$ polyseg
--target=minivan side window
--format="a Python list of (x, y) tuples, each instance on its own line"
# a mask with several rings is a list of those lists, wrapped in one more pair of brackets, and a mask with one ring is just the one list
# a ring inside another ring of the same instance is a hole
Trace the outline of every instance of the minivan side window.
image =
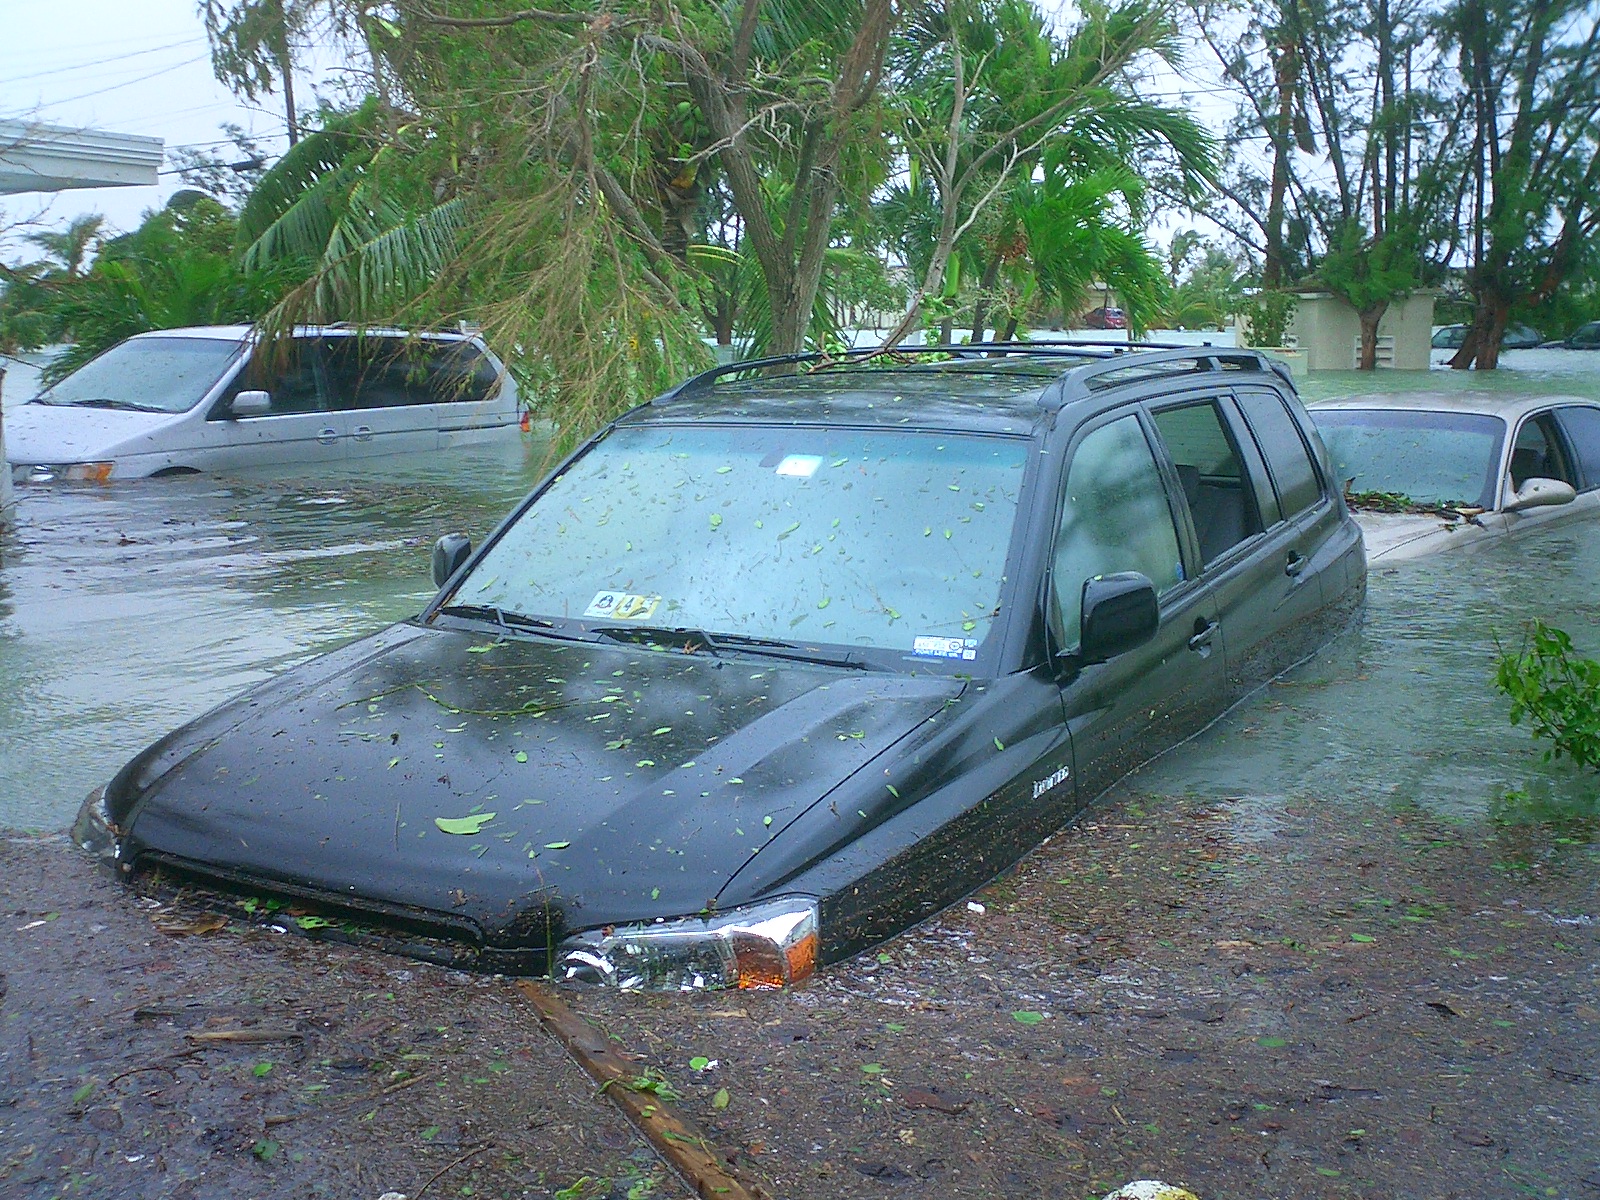
[(498, 371), (481, 349), (469, 342), (463, 341), (432, 345), (428, 349), (428, 385), (434, 402), (447, 403), (484, 401), (494, 396), (499, 380)]
[(1263, 530), (1252, 488), (1231, 435), (1215, 402), (1208, 400), (1157, 410), (1152, 418), (1176, 468), (1199, 545), (1202, 564), (1209, 565), (1232, 548)]
[(1240, 391), (1237, 398), (1269, 469), (1284, 517), (1291, 518), (1315, 504), (1323, 496), (1320, 477), (1299, 426), (1277, 393), (1265, 391)]
[(324, 361), (332, 407), (339, 410), (363, 410), (435, 403), (428, 384), (427, 362), (423, 348), (407, 345), (404, 339), (380, 336), (327, 337), (324, 341)]
[(1580, 490), (1586, 491), (1600, 488), (1600, 409), (1583, 406), (1562, 406), (1555, 410), (1557, 419), (1578, 462), (1581, 478)]
[(1152, 580), (1159, 594), (1181, 582), (1183, 573), (1173, 513), (1152, 448), (1136, 415), (1128, 415), (1090, 432), (1079, 445), (1068, 469), (1052, 565), (1055, 612), (1067, 649), (1078, 644), (1081, 627), (1082, 585), (1096, 575), (1138, 570)]
[(221, 403), (213, 408), (209, 420), (231, 418), (231, 403), (241, 390), (266, 390), (272, 398), (269, 416), (314, 413), (324, 410), (323, 398), (318, 385), (313, 341), (296, 337), (280, 343), (262, 341), (254, 347), (251, 358), (229, 387)]

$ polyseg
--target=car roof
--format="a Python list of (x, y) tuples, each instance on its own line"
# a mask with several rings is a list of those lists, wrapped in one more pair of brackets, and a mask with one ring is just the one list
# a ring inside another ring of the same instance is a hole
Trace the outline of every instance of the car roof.
[(1316, 401), (1307, 404), (1314, 417), (1318, 412), (1383, 409), (1497, 416), (1508, 421), (1516, 421), (1528, 413), (1559, 405), (1600, 406), (1596, 401), (1573, 395), (1505, 395), (1483, 392), (1470, 392), (1455, 394), (1436, 392), (1371, 394)]
[[(414, 337), (431, 340), (457, 341), (469, 339), (477, 335), (450, 331), (416, 331), (389, 327), (303, 326), (294, 326), (292, 333), (296, 337), (325, 336), (329, 337), (367, 335)], [(149, 331), (135, 335), (129, 341), (156, 338), (182, 338), (204, 340), (246, 341), (257, 337), (256, 327), (247, 324), (182, 327)]]
[[(1209, 346), (1128, 347), (1126, 343), (986, 343), (979, 347), (905, 347), (884, 365), (879, 351), (864, 350), (840, 356), (800, 355), (730, 364), (704, 372), (619, 419), (619, 424), (704, 421), (897, 427), (1028, 436), (1053, 424), (1058, 411), (1105, 397), (1134, 398), (1171, 391), (1201, 380), (1233, 384), (1245, 370), (1293, 389), (1286, 372), (1257, 351)], [(950, 356), (946, 361), (916, 361), (924, 354)], [(802, 372), (768, 373), (778, 367), (806, 367)]]

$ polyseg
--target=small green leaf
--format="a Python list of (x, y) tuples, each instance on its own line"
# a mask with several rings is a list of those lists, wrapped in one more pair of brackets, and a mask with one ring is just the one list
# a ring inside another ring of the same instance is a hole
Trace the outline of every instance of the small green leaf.
[(1014, 1011), (1011, 1015), (1017, 1023), (1030, 1026), (1040, 1024), (1045, 1020), (1045, 1015), (1039, 1012), (1022, 1010), (1024, 1011)]
[(97, 1085), (93, 1080), (79, 1087), (73, 1094), (71, 1103), (75, 1107), (80, 1106), (90, 1098), (96, 1090)]
[(1357, 943), (1373, 943), (1377, 940), (1373, 936), (1361, 933), (1353, 933), (1349, 936), (1351, 941)]
[(459, 818), (435, 818), (434, 823), (442, 831), (449, 834), (464, 836), (477, 835), (484, 825), (493, 820), (497, 814), (492, 812), (474, 814)]
[(514, 757), (515, 761), (519, 763), (526, 763), (528, 760), (528, 756), (525, 751), (519, 750), (515, 752)]
[(689, 1061), (689, 1065), (691, 1069), (699, 1072), (707, 1069), (710, 1062), (709, 1058), (702, 1056), (694, 1056)]
[(255, 1077), (260, 1078), (264, 1077), (270, 1073), (274, 1067), (274, 1063), (270, 1061), (262, 1061), (255, 1064), (252, 1068), (252, 1072)]
[(427, 1141), (431, 1141), (438, 1137), (441, 1131), (441, 1127), (437, 1125), (431, 1125), (420, 1130), (420, 1136)]
[(816, 607), (819, 609), (825, 609), (831, 604), (831, 597), (824, 597), (818, 601)]
[(496, 643), (491, 643), (483, 645), (470, 647), (467, 650), (468, 653), (487, 653), (496, 648)]
[(280, 1147), (278, 1142), (270, 1139), (263, 1139), (258, 1141), (253, 1145), (251, 1153), (260, 1160), (264, 1162), (269, 1161), (275, 1156)]
[(896, 788), (891, 784), (885, 785), (890, 794), (896, 798), (900, 798), (900, 794)]
[(1264, 1048), (1274, 1049), (1286, 1047), (1288, 1043), (1286, 1039), (1278, 1036), (1264, 1036), (1257, 1039), (1257, 1043)]
[(709, 523), (712, 530), (721, 526), (723, 520), (720, 514), (714, 513), (709, 516)]
[(387, 765), (387, 769), (391, 769), (398, 765), (401, 760), (398, 756), (390, 759)]
[(997, 736), (993, 740), (995, 747), (998, 751), (1003, 751), (1005, 748), (1004, 744)]
[(763, 817), (763, 826), (771, 826), (773, 818), (769, 815)]
[(884, 1068), (881, 1063), (872, 1062), (862, 1064), (860, 1069), (865, 1074), (871, 1076), (883, 1074)]
[(671, 727), (658, 727), (652, 731), (652, 736), (661, 736), (671, 732)]
[(652, 887), (650, 894), (651, 899), (654, 900), (658, 899), (660, 894), (660, 889), (657, 887)]
[(570, 847), (570, 841), (555, 841), (557, 842), (546, 843), (544, 848), (551, 850), (562, 850)]
[(728, 1107), (730, 1100), (730, 1095), (727, 1088), (720, 1088), (714, 1095), (712, 1101), (712, 1108), (718, 1110), (724, 1110)]
[(296, 924), (300, 929), (308, 931), (330, 927), (333, 923), (325, 918), (313, 915), (296, 917)]

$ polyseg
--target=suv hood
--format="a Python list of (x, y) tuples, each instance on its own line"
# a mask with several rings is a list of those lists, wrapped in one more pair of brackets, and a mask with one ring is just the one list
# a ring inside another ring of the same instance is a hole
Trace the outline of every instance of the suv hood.
[(140, 451), (136, 441), (172, 423), (181, 413), (131, 411), (29, 402), (6, 411), (4, 427), (6, 461), (14, 465), (59, 464), (102, 460)]
[(492, 947), (549, 946), (574, 929), (730, 908), (753, 899), (727, 886), (756, 853), (783, 855), (783, 832), (830, 791), (961, 693), (962, 680), (862, 672), (740, 655), (719, 658), (618, 645), (495, 638), (491, 633), (401, 625), (288, 673), (168, 736), (127, 765), (106, 788), (106, 813), (121, 836), (124, 862), (173, 865), (250, 888), (288, 892), (443, 925)]

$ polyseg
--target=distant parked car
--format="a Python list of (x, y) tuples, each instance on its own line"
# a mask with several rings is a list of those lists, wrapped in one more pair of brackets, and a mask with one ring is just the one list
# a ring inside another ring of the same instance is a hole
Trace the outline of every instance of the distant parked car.
[(1309, 410), (1328, 448), (1330, 460), (1362, 527), (1369, 561), (1379, 563), (1412, 558), (1497, 535), (1511, 535), (1556, 521), (1600, 515), (1600, 403), (1575, 397), (1510, 398), (1488, 395), (1453, 396), (1420, 394), (1356, 397), (1313, 404)]
[(478, 338), (460, 335), (403, 331), (301, 328), (282, 343), (262, 342), (249, 325), (174, 329), (137, 335), (103, 353), (32, 400), (6, 414), (6, 457), (16, 483), (85, 482), (222, 470), (260, 464), (325, 462), (376, 455), (407, 453), (478, 441), (515, 428), (520, 417), (516, 386)]
[[(1502, 336), (1501, 350), (1537, 348), (1544, 343), (1541, 335), (1531, 327), (1523, 324), (1508, 325)], [(1440, 327), (1432, 336), (1431, 345), (1433, 349), (1457, 350), (1463, 345), (1469, 327), (1464, 324), (1451, 324)]]
[(784, 985), (921, 921), (1002, 872), (1135, 766), (1188, 737), (1343, 628), (1366, 594), (1361, 541), (1287, 375), (1253, 350), (1029, 347), (880, 367), (863, 353), (728, 365), (701, 375), (612, 422), (563, 462), (475, 553), (463, 534), (441, 539), (433, 563), (439, 593), (418, 617), (283, 674), (156, 743), (89, 797), (74, 832), (80, 845), (129, 873), (149, 870), (308, 906), (380, 945), (455, 965), (667, 990)]
[(1121, 308), (1102, 306), (1091, 310), (1083, 317), (1087, 328), (1105, 330), (1126, 329), (1128, 324), (1126, 314)]
[(1600, 321), (1593, 321), (1580, 326), (1565, 339), (1543, 343), (1546, 348), (1557, 348), (1587, 350), (1600, 350)]

